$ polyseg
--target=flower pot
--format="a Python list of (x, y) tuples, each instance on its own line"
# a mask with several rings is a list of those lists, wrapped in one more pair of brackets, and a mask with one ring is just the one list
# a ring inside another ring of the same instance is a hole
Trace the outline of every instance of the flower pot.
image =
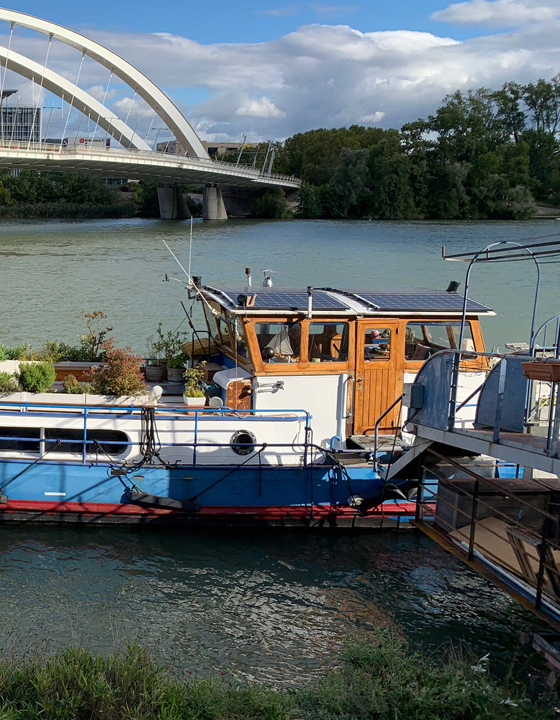
[(147, 382), (162, 382), (165, 378), (165, 367), (161, 366), (156, 366), (146, 365), (145, 370), (145, 378)]
[(175, 368), (167, 367), (167, 378), (168, 382), (183, 383), (184, 368)]
[(526, 378), (533, 380), (551, 382), (560, 382), (560, 361), (555, 359), (547, 361), (546, 360), (522, 362), (523, 373)]
[(206, 397), (193, 397), (183, 394), (183, 398), (185, 405), (191, 408), (203, 408), (206, 404)]

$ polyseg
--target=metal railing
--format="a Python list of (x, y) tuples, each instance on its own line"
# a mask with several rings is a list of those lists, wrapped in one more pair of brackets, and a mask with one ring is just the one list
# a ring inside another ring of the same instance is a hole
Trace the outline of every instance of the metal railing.
[[(487, 387), (488, 378), (491, 373), (496, 373), (495, 408), (492, 424), (492, 442), (500, 443), (505, 399), (515, 391), (523, 394), (523, 405), (519, 407), (522, 415), (519, 419), (523, 432), (527, 432), (534, 424), (532, 420), (538, 407), (543, 405), (549, 408), (549, 416), (543, 423), (546, 428), (546, 444), (544, 452), (553, 457), (558, 456), (560, 431), (560, 400), (559, 396), (560, 382), (532, 380), (525, 376), (520, 377), (518, 373), (509, 377), (508, 372), (508, 363), (526, 363), (542, 362), (535, 355), (511, 353), (497, 353), (446, 349), (437, 352), (425, 362), (417, 376), (416, 381), (429, 387), (431, 383), (447, 382), (449, 391), (449, 400), (446, 407), (441, 407), (438, 427), (452, 432), (456, 431), (457, 411), (478, 396), (477, 408), (480, 402), (481, 394)], [(457, 401), (461, 362), (467, 362), (475, 358), (486, 358), (490, 366), (486, 379), (462, 402)], [(414, 422), (421, 423), (424, 408)], [(445, 365), (442, 368), (435, 369), (436, 364)], [(523, 387), (519, 384), (520, 380), (524, 383)], [(446, 361), (451, 355), (452, 361)], [(492, 360), (497, 361), (492, 365)]]
[(242, 177), (253, 177), (259, 179), (267, 179), (280, 182), (284, 181), (293, 184), (301, 185), (301, 180), (293, 175), (275, 174), (246, 165), (236, 165), (232, 163), (211, 159), (177, 155), (154, 151), (149, 152), (133, 148), (100, 147), (87, 145), (64, 145), (60, 144), (17, 141), (11, 141), (4, 139), (0, 139), (0, 149), (7, 150), (34, 152), (41, 152), (49, 155), (56, 154), (65, 156), (80, 155), (102, 156), (108, 158), (134, 159), (138, 161), (145, 160), (162, 165), (173, 167), (187, 167), (214, 170), (218, 169), (226, 171), (228, 175)]
[[(60, 415), (82, 418), (81, 439), (56, 437), (56, 426), (37, 424), (39, 430), (48, 428), (51, 434), (47, 439), (42, 432), (40, 437), (26, 435), (26, 427), (21, 428), (21, 435), (3, 434), (0, 425), (0, 442), (15, 442), (39, 445), (38, 455), (42, 455), (48, 449), (47, 445), (57, 442), (62, 448), (66, 445), (82, 444), (81, 461), (85, 464), (91, 462), (91, 449), (100, 446), (123, 446), (140, 448), (143, 440), (104, 440), (100, 442), (88, 438), (88, 429), (92, 431), (98, 428), (88, 428), (88, 420), (99, 419), (99, 415), (111, 415), (130, 419), (135, 418), (140, 424), (143, 413), (150, 412), (154, 418), (189, 424), (179, 429), (193, 430), (193, 440), (185, 442), (160, 442), (160, 448), (178, 448), (191, 449), (193, 454), (190, 463), (195, 467), (197, 463), (197, 452), (204, 448), (218, 449), (237, 446), (245, 449), (248, 443), (208, 442), (201, 436), (206, 429), (200, 425), (202, 419), (219, 419), (225, 422), (237, 421), (230, 431), (238, 430), (245, 422), (249, 427), (253, 422), (276, 423), (296, 423), (304, 426), (304, 436), (301, 441), (280, 443), (264, 443), (267, 449), (291, 449), (297, 451), (303, 466), (308, 466), (311, 449), (315, 447), (310, 439), (309, 432), (311, 417), (308, 411), (301, 409), (282, 409), (238, 410), (226, 407), (218, 408), (156, 407), (104, 405), (92, 406), (49, 403), (18, 402), (12, 403), (0, 402), (0, 418), (31, 414), (38, 419), (51, 419)], [(121, 452), (109, 458), (116, 461), (125, 454)], [(258, 449), (263, 443), (254, 442), (254, 447)], [(116, 424), (111, 430), (120, 430)], [(0, 451), (9, 453), (9, 448)], [(65, 426), (64, 430), (73, 429)]]
[[(552, 494), (551, 484), (539, 479), (532, 479), (530, 488), (519, 478), (514, 479), (485, 477), (454, 460), (430, 448), (427, 454), (455, 469), (452, 480), (434, 465), (423, 461), (417, 499), (416, 522), (421, 525), (427, 521), (443, 532), (458, 547), (462, 548), (469, 561), (477, 560), (485, 563), (493, 573), (526, 596), (538, 611), (545, 601), (560, 613), (560, 516), (551, 510), (560, 506)], [(540, 490), (544, 507), (538, 507), (534, 497)], [(437, 479), (437, 485), (430, 486), (426, 473)], [(521, 496), (524, 490), (532, 492), (530, 500)], [(462, 473), (465, 477), (456, 477)]]

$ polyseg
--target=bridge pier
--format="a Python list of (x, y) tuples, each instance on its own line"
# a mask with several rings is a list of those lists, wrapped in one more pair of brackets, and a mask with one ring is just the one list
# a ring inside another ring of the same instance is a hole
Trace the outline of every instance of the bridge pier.
[(203, 196), (203, 220), (227, 220), (228, 216), (219, 186), (216, 184), (208, 184), (204, 187)]
[(157, 188), (160, 213), (161, 219), (189, 219), (191, 216), (184, 194), (179, 189), (178, 185), (175, 184), (171, 185), (166, 185)]

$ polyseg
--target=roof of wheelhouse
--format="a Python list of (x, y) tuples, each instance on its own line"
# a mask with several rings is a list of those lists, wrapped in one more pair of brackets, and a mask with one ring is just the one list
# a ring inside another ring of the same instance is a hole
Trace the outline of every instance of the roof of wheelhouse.
[[(457, 293), (431, 289), (367, 290), (343, 289), (326, 287), (312, 289), (312, 309), (314, 314), (327, 315), (404, 315), (408, 316), (445, 315), (461, 316), (463, 307), (463, 295)], [(295, 289), (271, 287), (262, 287), (240, 288), (203, 286), (201, 289), (205, 296), (214, 300), (232, 313), (262, 315), (283, 314), (281, 315), (300, 314), (308, 310), (308, 291), (304, 288)], [(467, 299), (467, 314), (472, 315), (485, 315), (494, 314), (491, 309), (475, 301)]]

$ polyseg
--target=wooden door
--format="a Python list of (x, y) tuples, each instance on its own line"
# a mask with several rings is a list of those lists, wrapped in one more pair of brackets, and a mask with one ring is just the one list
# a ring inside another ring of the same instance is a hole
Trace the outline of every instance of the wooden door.
[[(402, 344), (397, 321), (370, 318), (357, 321), (356, 353), (356, 380), (353, 434), (373, 434), (376, 421), (381, 415), (402, 393), (404, 365)], [(379, 428), (380, 433), (389, 434), (397, 431), (399, 424), (400, 404), (383, 419)]]

